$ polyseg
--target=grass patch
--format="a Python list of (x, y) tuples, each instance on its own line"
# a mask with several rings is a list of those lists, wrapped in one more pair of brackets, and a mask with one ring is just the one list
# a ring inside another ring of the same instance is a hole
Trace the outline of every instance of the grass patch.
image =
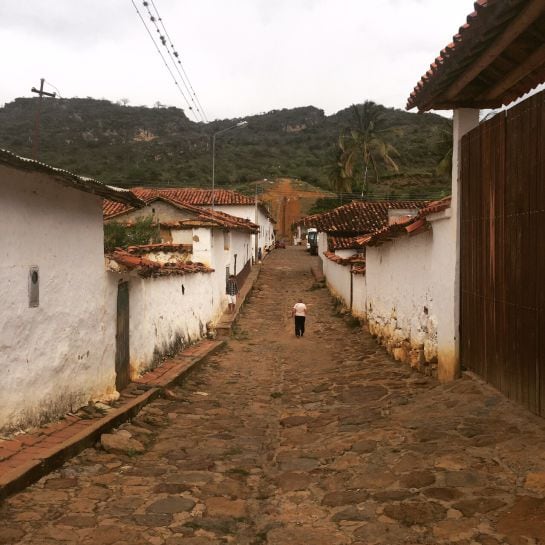
[(283, 393), (278, 391), (274, 391), (276, 392), (272, 392), (270, 395), (271, 398), (276, 399), (282, 397)]

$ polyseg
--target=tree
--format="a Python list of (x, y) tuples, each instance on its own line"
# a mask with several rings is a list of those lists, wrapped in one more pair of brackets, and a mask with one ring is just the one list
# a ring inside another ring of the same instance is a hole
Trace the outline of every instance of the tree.
[(379, 183), (379, 164), (383, 165), (387, 170), (399, 171), (399, 167), (393, 158), (399, 155), (396, 149), (385, 138), (387, 134), (383, 109), (373, 102), (367, 101), (360, 105), (351, 105), (351, 111), (352, 117), (351, 126), (342, 130), (339, 139), (339, 163), (341, 167), (343, 177), (356, 181), (361, 180), (362, 194), (368, 190), (368, 173), (370, 169), (373, 171), (376, 182)]
[(339, 194), (352, 191), (352, 177), (347, 176), (342, 162), (343, 158), (343, 149), (341, 148), (341, 144), (339, 141), (339, 145), (332, 155), (332, 157), (326, 168), (326, 172), (330, 188), (335, 192)]

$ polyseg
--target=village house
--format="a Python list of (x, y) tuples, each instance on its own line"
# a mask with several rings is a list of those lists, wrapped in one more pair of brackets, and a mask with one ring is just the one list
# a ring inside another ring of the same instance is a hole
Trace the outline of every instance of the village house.
[[(274, 247), (274, 227), (275, 221), (265, 206), (261, 203), (249, 197), (234, 191), (222, 189), (208, 190), (210, 189), (186, 188), (164, 189), (157, 188), (132, 188), (133, 193), (139, 198), (148, 203), (154, 202), (159, 195), (172, 204), (184, 204), (214, 211), (250, 221), (260, 227), (256, 238), (256, 234), (252, 234), (251, 247), (251, 254), (256, 262), (258, 254), (264, 255)], [(152, 213), (162, 221), (167, 219), (166, 212), (152, 205), (146, 209), (148, 215)]]
[(104, 200), (104, 217), (106, 222), (114, 221), (128, 225), (152, 214), (163, 242), (114, 250), (106, 256), (111, 289), (117, 289), (119, 339), (125, 339), (125, 348), (117, 354), (118, 388), (122, 387), (132, 378), (157, 365), (163, 357), (211, 333), (227, 305), (225, 291), (226, 279), (231, 273), (236, 276), (238, 284), (242, 286), (251, 268), (252, 258), (251, 236), (258, 231), (258, 226), (249, 221), (214, 210), (203, 209), (189, 204), (175, 202), (162, 194), (147, 197), (145, 208), (137, 208)]
[(130, 191), (111, 187), (90, 179), (0, 150), (0, 181), (3, 193), (0, 206), (3, 227), (1, 236), (3, 256), (0, 266), (2, 311), (0, 315), (0, 343), (2, 358), (2, 391), (0, 397), (0, 430), (8, 430), (37, 425), (80, 407), (93, 399), (109, 400), (115, 397), (115, 315), (111, 316), (105, 296), (108, 286), (104, 268), (102, 199), (107, 198), (122, 205), (137, 207), (143, 205)]
[(421, 201), (362, 201), (355, 201), (326, 212), (305, 217), (295, 226), (307, 228), (316, 228), (318, 232), (318, 254), (322, 261), (323, 272), (330, 290), (355, 317), (366, 319), (366, 304), (365, 247), (356, 238), (371, 233), (388, 225), (416, 215), (425, 202)]

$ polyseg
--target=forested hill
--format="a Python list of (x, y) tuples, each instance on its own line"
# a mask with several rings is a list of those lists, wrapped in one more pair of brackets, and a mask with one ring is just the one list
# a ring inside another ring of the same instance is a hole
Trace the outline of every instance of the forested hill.
[[(191, 122), (180, 108), (169, 107), (141, 107), (125, 106), (104, 100), (74, 98), (70, 99), (44, 99), (41, 116), (40, 161), (109, 183), (120, 185), (175, 185), (208, 186), (211, 178), (211, 136), (214, 132), (234, 125), (242, 119), (221, 120), (206, 124)], [(350, 124), (349, 108), (327, 117), (321, 109), (309, 106), (300, 108), (277, 110), (244, 118), (249, 125), (218, 136), (216, 142), (216, 179), (219, 185), (237, 187), (251, 180), (283, 176), (297, 178), (324, 188), (328, 187), (327, 166), (331, 161), (340, 130)], [(389, 140), (399, 153), (398, 162), (401, 172), (396, 181), (406, 194), (415, 193), (425, 187), (435, 189), (446, 188), (448, 184), (432, 173), (445, 152), (444, 135), (450, 131), (450, 120), (431, 114), (414, 114), (399, 110), (384, 108), (384, 115), (390, 128)], [(19, 98), (0, 109), (0, 147), (30, 157), (38, 98)]]

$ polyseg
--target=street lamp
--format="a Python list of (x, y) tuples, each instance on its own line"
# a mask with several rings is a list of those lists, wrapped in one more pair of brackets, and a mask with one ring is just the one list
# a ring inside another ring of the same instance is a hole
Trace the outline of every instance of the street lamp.
[(212, 209), (214, 209), (214, 201), (215, 179), (215, 146), (216, 136), (217, 136), (230, 130), (246, 126), (249, 123), (246, 121), (242, 121), (227, 128), (220, 130), (213, 134), (212, 139)]

